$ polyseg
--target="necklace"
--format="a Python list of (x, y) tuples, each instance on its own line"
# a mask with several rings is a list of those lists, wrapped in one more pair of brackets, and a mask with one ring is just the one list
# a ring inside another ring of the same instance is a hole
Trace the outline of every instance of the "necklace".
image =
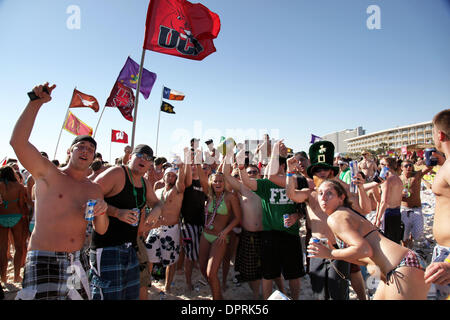
[(137, 194), (132, 175), (131, 170), (127, 167), (132, 184), (133, 188), (133, 194), (135, 199), (136, 207), (136, 208), (140, 209), (139, 208), (144, 206), (146, 202), (146, 189), (145, 182), (141, 176), (141, 180), (143, 187), (142, 201), (140, 205), (138, 205)]
[(205, 228), (211, 230), (215, 227), (212, 226), (212, 222), (213, 223), (219, 207), (222, 202), (224, 197), (224, 193), (222, 193), (220, 200), (216, 205), (215, 199), (216, 199), (215, 195), (214, 194), (213, 201), (213, 206), (214, 208), (212, 216), (209, 222), (208, 221), (207, 222), (209, 213), (208, 209), (208, 206), (205, 206)]

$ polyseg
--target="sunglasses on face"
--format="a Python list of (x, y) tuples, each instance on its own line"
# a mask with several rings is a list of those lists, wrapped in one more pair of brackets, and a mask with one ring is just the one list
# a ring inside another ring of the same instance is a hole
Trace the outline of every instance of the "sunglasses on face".
[(258, 174), (258, 171), (254, 170), (249, 170), (251, 171), (247, 171), (247, 174), (251, 175), (254, 174)]
[(412, 164), (407, 164), (403, 166), (405, 167), (404, 168), (412, 167)]
[(146, 154), (142, 153), (137, 153), (135, 154), (137, 158), (146, 160), (147, 161), (151, 161), (154, 159)]

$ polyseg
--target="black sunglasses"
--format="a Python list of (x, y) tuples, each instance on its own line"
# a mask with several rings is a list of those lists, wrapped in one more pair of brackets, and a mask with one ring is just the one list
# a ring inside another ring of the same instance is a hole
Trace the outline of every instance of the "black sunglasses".
[(251, 171), (247, 171), (247, 174), (258, 174), (258, 171), (254, 170), (249, 170)]

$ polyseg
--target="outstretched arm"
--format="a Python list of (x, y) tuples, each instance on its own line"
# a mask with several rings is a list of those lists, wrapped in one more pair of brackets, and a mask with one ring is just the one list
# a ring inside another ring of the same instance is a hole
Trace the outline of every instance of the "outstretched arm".
[[(51, 101), (51, 94), (56, 86), (54, 85), (49, 87), (47, 82), (46, 84), (37, 86), (33, 89), (34, 92), (40, 99), (30, 101), (16, 123), (10, 140), (10, 144), (13, 148), (20, 162), (32, 175), (34, 179), (38, 179), (48, 175), (50, 170), (58, 170), (49, 160), (42, 156), (38, 150), (29, 142), (29, 138), (34, 125), (35, 120), (39, 111), (43, 104)], [(49, 93), (44, 92), (44, 86), (48, 92)]]

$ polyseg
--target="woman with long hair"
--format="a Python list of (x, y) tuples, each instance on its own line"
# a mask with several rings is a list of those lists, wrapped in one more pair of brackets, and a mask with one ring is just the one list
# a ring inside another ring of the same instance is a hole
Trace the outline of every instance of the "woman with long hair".
[(211, 288), (213, 299), (218, 300), (223, 299), (218, 273), (229, 243), (232, 229), (240, 223), (241, 217), (241, 210), (238, 198), (233, 194), (226, 190), (224, 177), (222, 173), (218, 172), (210, 176), (208, 180), (208, 196), (207, 203), (205, 207), (205, 222), (203, 231), (200, 242), (199, 259), (200, 269), (203, 275), (208, 281)]
[(18, 182), (13, 168), (9, 166), (0, 167), (0, 194), (3, 201), (0, 205), (0, 271), (1, 281), (6, 283), (7, 277), (7, 252), (9, 249), (8, 234), (11, 229), (14, 241), (15, 252), (14, 257), (14, 282), (21, 282), (20, 272), (23, 265), (24, 257), (26, 253), (26, 240), (28, 236), (28, 211), (26, 203), (26, 190), (24, 186)]
[(352, 210), (347, 193), (340, 183), (332, 180), (326, 180), (319, 187), (318, 194), (320, 207), (328, 215), (327, 223), (335, 235), (338, 248), (331, 248), (319, 243), (311, 243), (308, 247), (308, 252), (315, 257), (343, 260), (362, 265), (367, 265), (369, 269), (377, 271), (372, 276), (380, 278), (374, 299), (378, 300), (383, 299), (392, 300), (396, 299), (403, 300), (411, 300), (426, 299), (430, 285), (425, 284), (424, 273), (426, 266), (423, 260), (417, 253), (394, 242), (385, 237), (376, 227), (363, 216)]

